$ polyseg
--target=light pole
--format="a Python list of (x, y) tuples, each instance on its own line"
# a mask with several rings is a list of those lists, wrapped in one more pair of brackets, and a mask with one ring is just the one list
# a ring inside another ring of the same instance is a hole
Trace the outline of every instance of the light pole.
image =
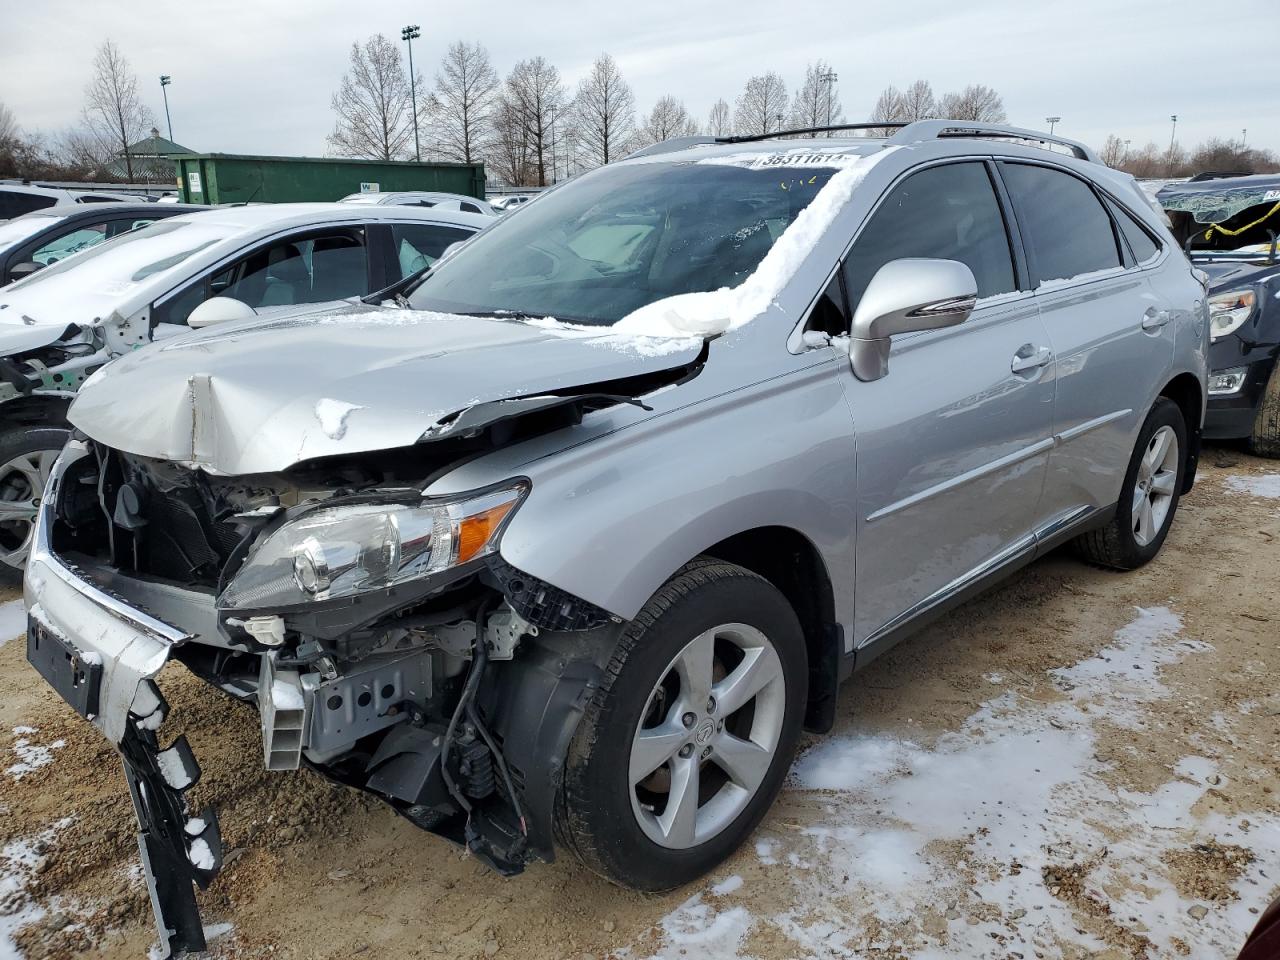
[(1124, 152), (1124, 157), (1122, 162), (1127, 162), (1128, 157), (1130, 149), (1131, 139), (1125, 139), (1124, 142), (1125, 151)]
[(1171, 122), (1172, 124), (1167, 166), (1167, 176), (1172, 177), (1174, 149), (1175, 144), (1176, 132), (1177, 115), (1171, 115)]
[(1047, 123), (1049, 124), (1049, 132), (1052, 137), (1056, 124), (1063, 119), (1059, 116), (1051, 116), (1045, 118)]
[(1247, 127), (1242, 130), (1242, 139), (1241, 143), (1242, 147), (1247, 146)]
[(411, 97), (413, 113), (413, 122), (415, 145), (415, 160), (421, 163), (418, 124), (418, 116), (416, 102), (416, 82), (412, 52), (412, 40), (420, 37), (420, 28), (417, 24), (403, 27), (400, 36), (407, 42), (408, 48), (411, 88)]
[[(829, 128), (832, 123), (833, 89), (834, 84), (838, 79), (837, 75), (833, 70), (828, 70), (823, 73), (818, 75), (818, 79), (826, 83), (827, 96), (826, 97), (826, 124)], [(828, 138), (831, 137), (832, 132), (828, 129), (827, 134)]]
[(159, 78), (165, 107), (166, 119), (169, 136), (169, 140), (173, 141), (173, 135), (168, 102), (167, 99), (167, 87), (171, 82), (171, 75), (161, 75)]

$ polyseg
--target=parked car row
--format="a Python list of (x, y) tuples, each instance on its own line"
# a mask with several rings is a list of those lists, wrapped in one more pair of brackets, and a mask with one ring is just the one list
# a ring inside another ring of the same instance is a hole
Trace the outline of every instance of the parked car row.
[[(67, 437), (66, 410), (80, 385), (107, 361), (158, 340), (225, 318), (279, 313), (366, 296), (427, 268), (451, 245), (466, 240), (492, 221), (484, 216), (431, 208), (357, 206), (342, 204), (282, 204), (207, 209), (170, 205), (120, 205), (104, 210), (30, 214), (0, 225), (0, 241), (12, 241), (0, 256), (6, 275), (27, 277), (0, 289), (0, 565), (18, 571), (24, 563), (48, 470)], [(79, 252), (68, 260), (58, 254), (75, 247)]]
[(0, 221), (42, 209), (80, 204), (127, 202), (136, 202), (143, 198), (131, 193), (93, 190), (71, 190), (34, 185), (26, 183), (5, 181), (0, 183)]
[(59, 261), (0, 292), (10, 409), (33, 418), (5, 435), (0, 454), (29, 484), (8, 497), (11, 563), (27, 555), (28, 658), (49, 684), (121, 751), (164, 956), (205, 946), (192, 884), (206, 886), (223, 862), (217, 814), (187, 807), (200, 767), (185, 737), (162, 745), (168, 706), (155, 679), (170, 659), (260, 711), (265, 766), (310, 769), (379, 798), (415, 825), (453, 841), (506, 875), (565, 851), (611, 881), (646, 891), (672, 888), (712, 870), (749, 836), (779, 792), (802, 731), (831, 728), (839, 683), (932, 619), (1043, 553), (1070, 542), (1091, 563), (1127, 571), (1156, 556), (1194, 479), (1205, 413), (1211, 323), (1206, 285), (1134, 182), (1073, 141), (1013, 128), (938, 120), (898, 125), (892, 136), (692, 138), (657, 145), (543, 193), (517, 216), (498, 219), (390, 201), (186, 212)]

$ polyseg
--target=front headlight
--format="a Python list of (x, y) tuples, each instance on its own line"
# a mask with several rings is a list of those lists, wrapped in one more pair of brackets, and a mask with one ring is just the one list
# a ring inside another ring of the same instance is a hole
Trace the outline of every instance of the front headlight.
[(445, 571), (495, 551), (504, 524), (527, 492), (526, 484), (518, 484), (472, 497), (444, 502), (402, 503), (359, 503), (320, 507), (282, 525), (257, 544), (218, 601), (223, 609), (250, 609), (294, 605), (378, 590)]
[(1256, 299), (1254, 290), (1246, 288), (1215, 294), (1208, 298), (1210, 313), (1210, 335), (1213, 342), (1234, 332), (1244, 324), (1252, 314)]

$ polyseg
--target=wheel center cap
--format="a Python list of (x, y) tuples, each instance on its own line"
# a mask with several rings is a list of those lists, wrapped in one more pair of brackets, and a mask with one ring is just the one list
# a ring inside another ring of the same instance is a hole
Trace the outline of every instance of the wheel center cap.
[(697, 727), (694, 733), (694, 742), (700, 746), (704, 745), (711, 740), (715, 733), (716, 729), (715, 722), (709, 718), (705, 718)]

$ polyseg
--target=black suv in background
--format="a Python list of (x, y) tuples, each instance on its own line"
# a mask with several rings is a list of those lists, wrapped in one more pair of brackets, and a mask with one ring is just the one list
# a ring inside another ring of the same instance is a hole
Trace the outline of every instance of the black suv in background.
[(1204, 432), (1205, 439), (1246, 439), (1255, 454), (1280, 458), (1280, 373), (1276, 373), (1280, 349), (1280, 173), (1234, 177), (1202, 176), (1183, 183), (1166, 184), (1156, 198), (1169, 215), (1173, 231), (1194, 263), (1209, 276), (1210, 331), (1211, 335), (1209, 393)]

